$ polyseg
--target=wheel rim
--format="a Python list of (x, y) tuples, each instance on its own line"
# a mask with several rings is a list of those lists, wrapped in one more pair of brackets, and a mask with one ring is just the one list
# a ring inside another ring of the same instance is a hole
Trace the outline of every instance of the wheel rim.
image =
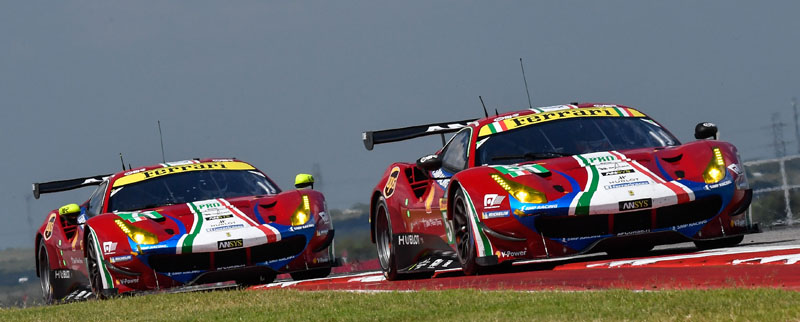
[(377, 214), (376, 231), (376, 235), (377, 243), (376, 243), (379, 260), (382, 267), (385, 271), (390, 269), (390, 261), (392, 241), (391, 230), (389, 226), (386, 212), (384, 207), (380, 206)]
[(99, 270), (99, 266), (97, 257), (97, 253), (94, 239), (90, 234), (88, 241), (87, 258), (87, 262), (90, 285), (93, 291), (96, 295), (100, 295), (99, 290), (101, 289), (102, 283)]
[(50, 281), (49, 266), (49, 259), (47, 253), (46, 246), (42, 243), (40, 247), (39, 256), (39, 271), (41, 286), (43, 294), (45, 301), (49, 301), (52, 297), (52, 289)]
[(471, 256), (474, 245), (472, 239), (471, 228), (469, 224), (469, 220), (467, 218), (466, 206), (462, 196), (458, 195), (454, 203), (454, 213), (453, 213), (456, 225), (456, 230), (455, 234), (458, 254), (462, 266), (466, 263)]

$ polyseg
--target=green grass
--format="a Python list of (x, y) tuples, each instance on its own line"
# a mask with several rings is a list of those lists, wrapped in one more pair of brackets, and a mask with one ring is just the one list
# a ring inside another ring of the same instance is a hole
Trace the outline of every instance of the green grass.
[(243, 290), (139, 296), (44, 307), (0, 309), (0, 321), (55, 320), (176, 320), (180, 321), (203, 320), (299, 320), (370, 320), (393, 321), (464, 320), (488, 321), (525, 320), (567, 321), (576, 320), (641, 320), (672, 321), (678, 320), (705, 321), (733, 320), (783, 321), (800, 319), (800, 292), (760, 289), (752, 290), (731, 289), (727, 290), (703, 290), (642, 292), (619, 290), (575, 292), (528, 292), (467, 290), (365, 293), (335, 292), (305, 292), (289, 290), (249, 291)]

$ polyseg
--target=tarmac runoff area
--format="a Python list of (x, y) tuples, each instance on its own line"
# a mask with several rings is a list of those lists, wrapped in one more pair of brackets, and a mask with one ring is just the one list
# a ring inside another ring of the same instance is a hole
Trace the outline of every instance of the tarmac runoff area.
[(776, 229), (757, 234), (747, 235), (742, 243), (736, 247), (698, 251), (691, 242), (657, 247), (645, 257), (629, 258), (611, 258), (603, 253), (578, 256), (569, 258), (521, 262), (480, 276), (465, 276), (458, 270), (438, 271), (433, 278), (413, 280), (386, 281), (380, 271), (372, 271), (337, 275), (327, 278), (303, 281), (279, 280), (273, 283), (250, 288), (264, 290), (282, 288), (310, 290), (377, 291), (443, 290), (465, 288), (487, 290), (518, 290), (522, 291), (559, 290), (571, 291), (613, 289), (650, 290), (673, 289), (762, 288), (775, 288), (793, 290), (800, 290), (800, 227), (788, 229)]

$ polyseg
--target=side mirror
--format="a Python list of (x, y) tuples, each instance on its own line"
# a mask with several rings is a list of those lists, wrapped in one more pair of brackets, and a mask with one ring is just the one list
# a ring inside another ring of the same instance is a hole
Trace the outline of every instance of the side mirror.
[(422, 157), (416, 161), (416, 165), (421, 169), (428, 171), (432, 171), (435, 170), (440, 169), (442, 165), (442, 161), (437, 154), (427, 155)]
[(59, 214), (62, 216), (67, 216), (76, 215), (80, 213), (80, 209), (79, 205), (72, 203), (74, 204), (68, 204), (59, 208)]
[(714, 123), (706, 122), (698, 123), (695, 128), (695, 133), (694, 135), (696, 139), (709, 139), (707, 138), (717, 139), (718, 128)]
[(298, 189), (310, 188), (313, 189), (314, 179), (312, 175), (308, 174), (297, 174), (295, 180), (295, 187)]

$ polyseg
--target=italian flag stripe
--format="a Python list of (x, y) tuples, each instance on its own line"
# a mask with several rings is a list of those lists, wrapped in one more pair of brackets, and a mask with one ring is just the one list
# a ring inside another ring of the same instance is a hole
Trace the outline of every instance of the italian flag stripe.
[(96, 256), (98, 263), (99, 268), (101, 275), (102, 284), (103, 289), (107, 289), (113, 286), (113, 282), (109, 272), (105, 264), (104, 258), (102, 252), (102, 248), (99, 242), (96, 234), (90, 226), (90, 231), (93, 237), (93, 240), (95, 244)]
[(194, 221), (191, 232), (187, 235), (182, 244), (182, 253), (191, 253), (192, 249), (192, 245), (195, 238), (200, 231), (202, 226), (203, 221), (203, 217), (201, 213), (193, 203), (187, 203), (194, 216)]
[(249, 224), (249, 225), (257, 228), (264, 233), (267, 240), (267, 242), (276, 242), (280, 240), (280, 234), (273, 230), (275, 228), (264, 225), (260, 225), (258, 224), (236, 208), (230, 205), (230, 203), (223, 199), (217, 199), (219, 202), (235, 215)]
[[(653, 173), (648, 169), (635, 161), (629, 161), (628, 163), (632, 165), (636, 170), (644, 174), (654, 181), (663, 185), (673, 191), (676, 195), (678, 203), (684, 203), (690, 201), (691, 197), (687, 193), (687, 192), (673, 182), (668, 182)], [(616, 151), (610, 151), (611, 154), (616, 156), (621, 160), (627, 160), (626, 156)]]
[(534, 173), (546, 173), (550, 171), (538, 164), (529, 165)]
[(491, 244), (488, 239), (480, 228), (481, 224), (478, 219), (477, 212), (471, 198), (465, 190), (462, 190), (464, 194), (469, 205), (470, 219), (471, 225), (473, 229), (473, 235), (475, 239), (477, 248), (476, 251), (478, 257), (488, 256), (492, 255), (492, 248)]
[(599, 175), (597, 170), (595, 166), (589, 164), (589, 163), (586, 159), (579, 155), (574, 156), (579, 159), (582, 164), (586, 166), (587, 170), (587, 175), (588, 177), (586, 186), (583, 191), (585, 192), (579, 197), (578, 202), (576, 206), (575, 215), (589, 215), (589, 209), (593, 195), (597, 189), (599, 179)]

